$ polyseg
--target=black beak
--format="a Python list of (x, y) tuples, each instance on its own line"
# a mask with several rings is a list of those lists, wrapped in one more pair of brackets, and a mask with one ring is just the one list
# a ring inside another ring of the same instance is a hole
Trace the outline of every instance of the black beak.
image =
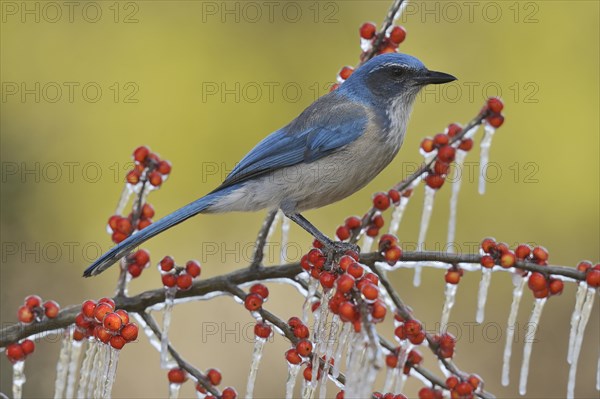
[(417, 84), (421, 85), (434, 84), (442, 84), (451, 82), (457, 80), (457, 78), (449, 74), (441, 72), (433, 71), (427, 71), (426, 73), (420, 76), (416, 77)]

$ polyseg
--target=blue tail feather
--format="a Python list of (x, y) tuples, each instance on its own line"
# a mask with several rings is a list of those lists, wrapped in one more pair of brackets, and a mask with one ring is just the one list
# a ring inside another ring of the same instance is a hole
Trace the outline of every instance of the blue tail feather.
[(132, 235), (106, 252), (84, 271), (83, 276), (86, 277), (94, 276), (103, 272), (136, 247), (140, 245), (144, 242), (162, 232), (202, 212), (219, 198), (226, 194), (227, 190), (213, 192), (185, 206)]

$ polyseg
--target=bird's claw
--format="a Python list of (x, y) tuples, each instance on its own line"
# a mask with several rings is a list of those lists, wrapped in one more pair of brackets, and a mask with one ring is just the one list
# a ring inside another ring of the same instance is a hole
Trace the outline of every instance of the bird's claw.
[(359, 255), (360, 253), (360, 249), (358, 245), (352, 243), (346, 242), (335, 241), (331, 241), (325, 245), (325, 249), (334, 255), (337, 256), (346, 254), (349, 250)]

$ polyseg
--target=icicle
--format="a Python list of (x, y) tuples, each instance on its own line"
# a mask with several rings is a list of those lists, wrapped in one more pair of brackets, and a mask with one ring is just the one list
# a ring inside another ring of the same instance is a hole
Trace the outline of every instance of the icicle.
[(138, 324), (142, 327), (144, 332), (148, 339), (150, 344), (158, 351), (161, 352), (161, 343), (150, 327), (145, 321), (142, 316), (137, 313), (132, 313)]
[(169, 386), (169, 394), (168, 398), (171, 399), (177, 399), (179, 396), (179, 392), (182, 384), (174, 383), (170, 383)]
[(133, 187), (129, 184), (125, 184), (125, 185), (121, 193), (121, 195), (114, 214), (118, 215), (122, 214), (128, 202), (130, 197), (133, 192)]
[(502, 386), (509, 386), (510, 359), (511, 359), (513, 341), (516, 325), (516, 320), (523, 291), (528, 279), (527, 277), (521, 277), (513, 273), (513, 284), (515, 284), (515, 288), (513, 290), (513, 298), (507, 324), (507, 330), (506, 341), (503, 356), (502, 379)]
[[(418, 250), (423, 251), (425, 248), (425, 241), (430, 220), (433, 209), (434, 201), (436, 190), (428, 186), (425, 186), (425, 192), (424, 205), (423, 209), (418, 240)], [(421, 280), (421, 271), (422, 267), (419, 263), (415, 268), (415, 272), (414, 276), (413, 285), (416, 287), (420, 286)]]
[(548, 298), (543, 298), (541, 299), (536, 299), (534, 305), (529, 321), (528, 326), (533, 326), (533, 332), (530, 338), (526, 339), (524, 346), (523, 359), (520, 375), (519, 390), (520, 395), (525, 395), (526, 393), (528, 373), (530, 360), (533, 344), (535, 340), (535, 333), (540, 321), (542, 310)]
[(13, 399), (21, 399), (22, 395), (22, 385), (26, 382), (26, 378), (24, 372), (24, 368), (25, 362), (23, 360), (13, 363)]
[(74, 397), (76, 382), (77, 372), (79, 368), (79, 364), (83, 347), (87, 341), (73, 341), (72, 343), (71, 356), (69, 361), (68, 370), (68, 377), (66, 391), (66, 398), (71, 399)]
[(450, 313), (455, 303), (455, 299), (458, 286), (457, 284), (452, 284), (446, 283), (445, 290), (445, 301), (442, 312), (440, 324), (440, 332), (445, 334), (450, 314)]
[(171, 322), (175, 295), (177, 291), (176, 287), (165, 288), (165, 307), (163, 313), (163, 328), (161, 334), (160, 364), (162, 369), (170, 369), (176, 366), (174, 362), (170, 360), (170, 356), (168, 350), (169, 340), (168, 336)]
[(574, 398), (574, 394), (576, 378), (577, 364), (581, 349), (585, 331), (594, 303), (595, 289), (588, 286), (585, 300), (581, 314), (581, 318), (578, 326), (577, 333), (572, 355), (572, 360), (569, 371), (567, 394), (568, 399)]
[(310, 278), (308, 284), (308, 290), (303, 306), (303, 311), (302, 320), (305, 325), (308, 321), (309, 314), (311, 309), (311, 300), (315, 295), (320, 282), (316, 279)]
[(407, 205), (411, 197), (406, 197), (402, 196), (398, 205), (394, 210), (390, 224), (390, 227), (388, 233), (393, 235), (397, 234), (398, 229)]
[(368, 236), (365, 234), (363, 238), (363, 244), (361, 247), (361, 251), (364, 252), (370, 252), (373, 245), (374, 241), (373, 237)]
[(453, 253), (454, 249), (456, 226), (458, 198), (462, 181), (461, 175), (465, 158), (468, 152), (458, 149), (455, 156), (454, 176), (454, 180), (452, 184), (452, 189), (450, 203), (450, 211), (448, 225), (447, 241), (448, 247), (448, 252)]
[(79, 387), (77, 393), (77, 397), (79, 398), (90, 397), (86, 393), (91, 380), (93, 370), (95, 370), (94, 360), (99, 344), (93, 339), (91, 339), (87, 350), (85, 354), (83, 363), (80, 372), (80, 376)]
[(397, 367), (392, 368), (388, 367), (386, 370), (386, 374), (385, 378), (384, 385), (382, 392), (386, 392), (384, 393), (390, 392), (393, 386), (396, 379), (396, 375)]
[(290, 225), (290, 219), (284, 216), (281, 227), (281, 241), (280, 260), (282, 265), (288, 262), (287, 255), (287, 249), (289, 237)]
[(492, 270), (487, 268), (482, 268), (482, 277), (480, 281), (478, 296), (477, 308), (476, 317), (476, 322), (481, 324), (484, 320), (485, 305), (487, 299), (489, 286), (491, 281)]
[(587, 289), (586, 290), (587, 285), (584, 283), (580, 283), (577, 290), (576, 297), (576, 301), (574, 309), (572, 314), (570, 326), (571, 326), (569, 338), (569, 342), (567, 360), (570, 365), (572, 363), (572, 359), (573, 349), (575, 342), (576, 338), (576, 334), (580, 320), (581, 316), (581, 312), (583, 307), (586, 295)]
[(486, 123), (484, 127), (485, 132), (480, 145), (480, 162), (479, 185), (478, 190), (481, 195), (485, 194), (486, 180), (486, 170), (489, 160), (489, 153), (492, 140), (494, 134), (496, 129), (492, 126), (490, 124)]
[(301, 365), (295, 365), (288, 362), (288, 375), (286, 383), (286, 399), (293, 399), (294, 395), (294, 390), (297, 378), (298, 373), (301, 369)]
[(404, 366), (408, 358), (409, 353), (414, 347), (412, 343), (407, 340), (403, 340), (403, 342), (400, 346), (400, 349), (398, 359), (398, 364), (397, 366), (398, 370), (399, 378), (396, 379), (396, 384), (393, 392), (402, 392), (404, 385), (406, 381), (407, 377), (403, 372)]
[(251, 365), (247, 383), (246, 394), (246, 399), (252, 399), (255, 382), (257, 373), (262, 356), (264, 346), (266, 339), (260, 337), (256, 337), (255, 340), (254, 349), (252, 355)]
[(333, 356), (334, 364), (333, 362), (332, 375), (335, 379), (339, 376), (340, 366), (341, 360), (343, 353), (346, 348), (349, 335), (352, 328), (351, 323), (344, 323), (340, 334), (338, 338), (338, 342), (335, 350)]
[[(340, 320), (338, 315), (334, 315), (332, 319), (331, 323), (329, 323), (330, 327), (329, 335), (327, 341), (325, 352), (325, 364), (323, 372), (321, 379), (320, 384), (319, 398), (324, 399), (326, 398), (327, 380), (334, 353), (333, 354), (334, 347), (335, 337), (340, 327)], [(328, 308), (328, 305), (325, 306)]]
[(597, 367), (596, 384), (596, 390), (600, 391), (600, 350), (599, 352), (598, 363)]
[(361, 393), (363, 386), (362, 387), (366, 374), (364, 371), (364, 365), (366, 365), (368, 361), (365, 357), (368, 345), (365, 345), (365, 339), (363, 331), (360, 332), (353, 335), (351, 343), (349, 347), (349, 352), (347, 356), (347, 362), (345, 396), (352, 398), (359, 398), (364, 397)]
[(56, 370), (55, 389), (54, 398), (60, 398), (64, 397), (65, 388), (69, 369), (69, 364), (72, 352), (72, 341), (69, 330), (64, 332), (63, 338), (61, 344), (61, 349), (59, 354), (59, 358), (57, 363)]
[(111, 348), (110, 345), (105, 344), (101, 344), (96, 358), (97, 362), (95, 366), (97, 370), (95, 377), (95, 382), (94, 391), (93, 398), (102, 398), (103, 396), (104, 388), (109, 369), (110, 363), (110, 352)]
[(118, 363), (120, 350), (117, 350), (109, 346), (108, 368), (107, 375), (106, 373), (104, 386), (102, 398), (110, 398), (112, 390), (116, 376), (116, 372)]

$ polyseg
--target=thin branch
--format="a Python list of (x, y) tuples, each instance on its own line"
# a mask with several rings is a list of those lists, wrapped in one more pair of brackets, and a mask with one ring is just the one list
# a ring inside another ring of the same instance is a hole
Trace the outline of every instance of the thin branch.
[(261, 267), (264, 255), (264, 248), (266, 244), (266, 240), (270, 229), (277, 214), (277, 210), (270, 210), (267, 215), (257, 236), (255, 247), (255, 250), (252, 263), (251, 263), (250, 267), (255, 270)]

